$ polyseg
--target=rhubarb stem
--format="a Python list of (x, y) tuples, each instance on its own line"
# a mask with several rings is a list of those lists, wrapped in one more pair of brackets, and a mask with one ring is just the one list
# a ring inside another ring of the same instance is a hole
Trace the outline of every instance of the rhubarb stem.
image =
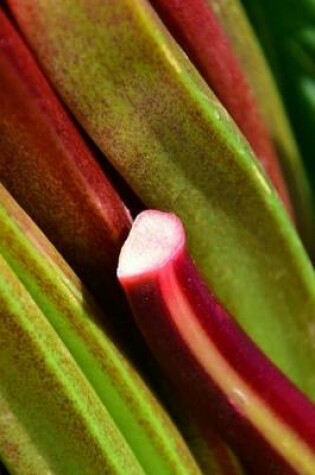
[(214, 426), (234, 449), (252, 473), (301, 473), (310, 475), (315, 473), (315, 407), (266, 357), (220, 304), (206, 286), (186, 250), (185, 233), (181, 222), (175, 215), (154, 211), (145, 211), (139, 215), (121, 252), (118, 270), (118, 276), (133, 310), (136, 320), (152, 351), (167, 375), (180, 391), (193, 414), (206, 434), (209, 427)]

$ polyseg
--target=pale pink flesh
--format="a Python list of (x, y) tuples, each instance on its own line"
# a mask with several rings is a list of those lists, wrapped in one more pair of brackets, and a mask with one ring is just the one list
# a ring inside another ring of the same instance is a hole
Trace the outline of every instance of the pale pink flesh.
[(207, 289), (185, 249), (185, 234), (180, 221), (175, 216), (156, 211), (146, 211), (139, 215), (121, 252), (118, 270), (118, 276), (133, 309), (136, 320), (152, 351), (168, 376), (177, 387), (205, 432), (213, 424), (233, 447), (253, 473), (272, 473), (276, 469), (286, 474), (297, 473), (299, 466), (307, 474), (315, 473), (315, 408), (260, 351), (222, 307)]
[(173, 253), (175, 257), (177, 252), (180, 252), (185, 244), (185, 239), (183, 227), (180, 221), (174, 214), (161, 212), (156, 210), (151, 210), (147, 212), (140, 213), (136, 219), (133, 229), (121, 250), (118, 269), (118, 277), (125, 279), (137, 279), (137, 277), (147, 273), (154, 272), (165, 264), (172, 258)]

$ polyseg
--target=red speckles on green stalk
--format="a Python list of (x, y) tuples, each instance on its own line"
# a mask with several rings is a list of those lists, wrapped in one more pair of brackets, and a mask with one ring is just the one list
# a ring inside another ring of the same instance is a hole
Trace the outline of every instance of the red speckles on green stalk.
[(148, 207), (175, 211), (184, 222), (188, 237), (189, 248), (203, 275), (220, 300), (275, 363), (312, 398), (315, 394), (314, 367), (314, 340), (311, 329), (314, 321), (315, 303), (315, 282), (313, 269), (290, 222), (269, 183), (253, 159), (249, 148), (232, 121), (182, 52), (168, 34), (148, 3), (143, 0), (23, 0), (8, 0), (11, 10), (52, 82), (79, 121)]
[(94, 305), (81, 283), (39, 230), (24, 213), (0, 184), (0, 226), (1, 230), (0, 251), (17, 275), (54, 329), (77, 364), (121, 432), (146, 473), (154, 475), (200, 475), (200, 471), (183, 440), (155, 397), (116, 345), (104, 322), (105, 318)]
[(212, 9), (206, 0), (149, 0), (173, 36), (183, 49), (235, 121), (250, 144), (256, 156), (264, 168), (290, 215), (294, 215), (291, 201), (277, 155), (274, 148), (259, 110), (250, 85), (235, 54), (226, 34), (217, 19)]
[(10, 472), (27, 474), (42, 473), (73, 475), (74, 473), (87, 475), (93, 473), (124, 474), (129, 473), (139, 475), (143, 473), (133, 454), (93, 390), (84, 377), (69, 352), (4, 259), (0, 255), (0, 312), (1, 316), (0, 335), (0, 454)]

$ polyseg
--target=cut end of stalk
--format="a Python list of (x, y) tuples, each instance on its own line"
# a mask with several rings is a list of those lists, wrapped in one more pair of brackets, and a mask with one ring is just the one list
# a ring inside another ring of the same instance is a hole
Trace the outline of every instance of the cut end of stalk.
[(169, 262), (185, 245), (185, 236), (183, 227), (180, 220), (174, 214), (153, 210), (148, 210), (139, 214), (134, 223), (127, 239), (123, 246), (121, 251), (117, 273), (119, 279), (126, 279), (147, 273), (151, 273), (160, 268), (167, 262)]

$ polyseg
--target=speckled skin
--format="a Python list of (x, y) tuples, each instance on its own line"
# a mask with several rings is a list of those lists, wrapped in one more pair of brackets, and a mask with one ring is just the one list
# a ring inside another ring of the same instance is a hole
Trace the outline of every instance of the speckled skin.
[(250, 85), (242, 70), (240, 63), (225, 32), (217, 19), (211, 6), (206, 0), (149, 0), (171, 33), (183, 49), (235, 121), (250, 144), (256, 156), (261, 163), (291, 216), (293, 213), (292, 205), (278, 158), (259, 110)]
[(313, 269), (291, 223), (265, 177), (253, 159), (250, 149), (225, 111), (163, 27), (148, 3), (143, 0), (27, 0), (8, 0), (11, 9), (53, 83), (79, 121), (148, 207), (175, 211), (184, 222), (188, 236), (189, 248), (204, 277), (224, 305), (276, 364), (311, 397), (315, 397), (314, 356), (315, 282)]
[[(148, 211), (141, 214), (136, 220), (121, 253), (118, 270), (118, 277), (125, 291), (137, 322), (149, 346), (162, 368), (190, 409), (190, 413), (199, 423), (207, 438), (208, 431), (214, 427), (232, 446), (251, 474), (267, 475), (313, 475), (315, 471), (315, 407), (265, 356), (240, 328), (204, 283), (186, 250), (184, 231), (179, 222), (170, 237), (165, 231), (172, 218), (175, 223), (176, 217), (169, 218), (165, 213)], [(166, 248), (163, 257), (152, 259), (156, 246)], [(157, 234), (158, 225), (153, 225), (154, 216), (163, 232)], [(145, 257), (141, 257), (141, 249), (145, 245), (147, 249)]]
[(254, 92), (256, 100), (277, 150), (285, 175), (296, 213), (296, 219), (303, 241), (314, 260), (315, 253), (314, 234), (315, 236), (314, 198), (291, 127), (278, 91), (265, 57), (243, 8), (239, 0), (207, 0), (223, 27), (230, 41)]
[[(0, 225), (1, 231), (0, 252), (5, 257), (59, 336), (107, 409), (139, 461), (145, 473), (156, 475), (197, 475), (201, 473), (181, 437), (154, 396), (105, 331), (100, 325), (102, 317), (83, 288), (81, 284), (54, 250), (48, 241), (0, 185)], [(92, 472), (99, 475), (101, 472)]]
[(4, 259), (0, 255), (0, 313), (1, 317), (0, 336), (0, 455), (11, 474), (25, 475), (46, 474), (66, 475), (129, 474), (139, 475), (144, 473), (108, 413), (63, 343)]
[(48, 83), (25, 45), (0, 9), (0, 102), (1, 106), (0, 123), (0, 179), (56, 246), (85, 282), (100, 296), (113, 293), (114, 272), (119, 250), (130, 226), (130, 217), (122, 201), (97, 163), (95, 158), (81, 137), (69, 116)]

